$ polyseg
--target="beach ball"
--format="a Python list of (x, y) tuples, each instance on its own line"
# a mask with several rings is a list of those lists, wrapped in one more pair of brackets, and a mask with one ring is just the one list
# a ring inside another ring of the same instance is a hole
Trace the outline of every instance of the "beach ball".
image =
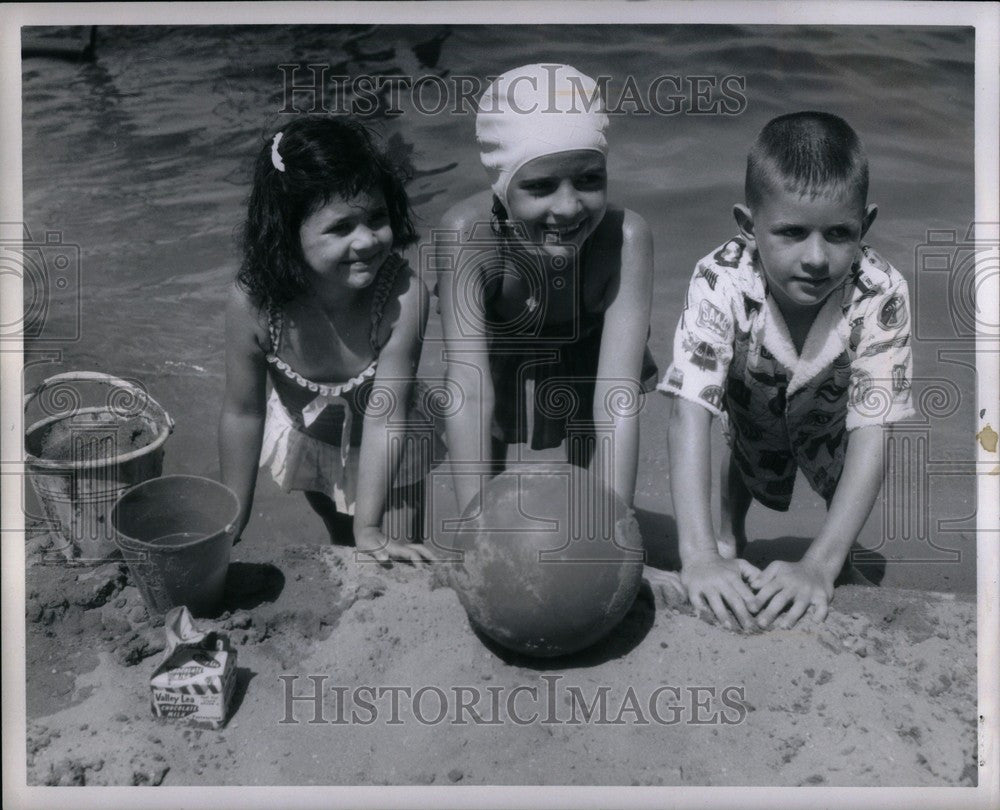
[(634, 514), (611, 490), (585, 472), (571, 465), (538, 467), (527, 465), (512, 468), (485, 484), (480, 497), (467, 507), (453, 546), (462, 558), (449, 568), (449, 580), (474, 626), (500, 645), (529, 656), (548, 657), (578, 652), (603, 638), (619, 624), (635, 600), (642, 578), (643, 558), (641, 539)]

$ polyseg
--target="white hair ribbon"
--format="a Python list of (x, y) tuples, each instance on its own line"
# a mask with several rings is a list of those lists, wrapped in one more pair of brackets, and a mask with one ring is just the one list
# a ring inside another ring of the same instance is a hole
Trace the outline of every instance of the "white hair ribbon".
[(281, 172), (285, 172), (285, 166), (278, 149), (283, 133), (278, 131), (273, 138), (271, 148), (271, 160), (274, 168)]

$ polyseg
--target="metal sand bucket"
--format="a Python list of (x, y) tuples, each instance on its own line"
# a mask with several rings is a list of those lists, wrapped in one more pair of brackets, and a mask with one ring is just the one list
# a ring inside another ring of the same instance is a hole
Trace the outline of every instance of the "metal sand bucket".
[[(92, 563), (118, 556), (109, 517), (116, 500), (127, 488), (161, 474), (165, 443), (175, 425), (167, 412), (138, 384), (99, 372), (69, 372), (49, 377), (24, 398), (24, 410), (35, 400), (48, 415), (28, 427), (25, 436), (27, 474), (50, 526), (50, 533), (57, 549), (69, 560)], [(110, 387), (102, 406), (82, 407), (80, 393), (72, 383), (93, 383)], [(134, 448), (136, 435), (149, 440)]]
[(112, 512), (111, 521), (116, 533), (116, 540), (150, 613), (163, 615), (176, 606), (185, 605), (196, 616), (210, 615), (218, 608), (223, 596), (230, 555), (240, 509), (239, 498), (228, 487), (211, 479), (193, 475), (171, 475), (150, 480), (132, 487), (119, 498)]

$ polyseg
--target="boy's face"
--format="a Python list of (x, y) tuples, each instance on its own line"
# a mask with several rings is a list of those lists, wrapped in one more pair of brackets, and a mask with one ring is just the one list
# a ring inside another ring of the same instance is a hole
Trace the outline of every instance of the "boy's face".
[(864, 204), (852, 190), (832, 187), (814, 193), (788, 190), (780, 186), (767, 191), (752, 212), (746, 206), (736, 205), (734, 213), (744, 237), (755, 241), (762, 268), (768, 281), (769, 291), (784, 311), (817, 310), (829, 295), (845, 280), (855, 260), (861, 241), (877, 214), (877, 206)]

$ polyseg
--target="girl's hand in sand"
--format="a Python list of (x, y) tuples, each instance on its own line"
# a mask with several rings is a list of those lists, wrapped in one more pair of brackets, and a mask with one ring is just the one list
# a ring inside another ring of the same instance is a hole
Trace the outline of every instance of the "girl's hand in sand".
[(758, 625), (751, 614), (757, 610), (757, 601), (747, 584), (749, 580), (760, 575), (761, 571), (746, 560), (740, 559), (724, 559), (720, 556), (716, 556), (685, 563), (681, 571), (681, 580), (685, 587), (692, 605), (698, 610), (712, 611), (720, 623), (727, 629), (733, 629), (731, 616), (735, 615), (742, 629), (753, 629)]
[(823, 567), (808, 558), (797, 562), (774, 561), (762, 572), (751, 580), (750, 585), (756, 592), (757, 603), (762, 607), (766, 606), (756, 619), (762, 628), (767, 628), (783, 610), (788, 609), (786, 614), (777, 624), (782, 629), (792, 628), (812, 605), (815, 609), (814, 619), (821, 623), (827, 615), (829, 603), (833, 595), (833, 583)]
[(399, 560), (414, 563), (429, 562), (435, 559), (429, 548), (421, 544), (408, 544), (388, 540), (378, 528), (369, 527), (360, 529), (355, 531), (355, 543), (358, 551), (368, 555), (379, 562), (388, 562), (392, 560)]

